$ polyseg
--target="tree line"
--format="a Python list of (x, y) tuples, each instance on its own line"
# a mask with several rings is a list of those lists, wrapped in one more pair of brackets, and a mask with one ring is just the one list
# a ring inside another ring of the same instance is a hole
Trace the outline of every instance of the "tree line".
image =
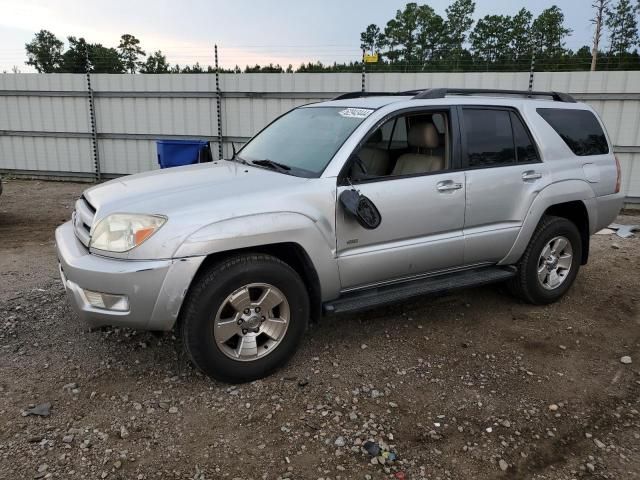
[[(371, 23), (360, 35), (361, 47), (366, 54), (377, 55), (377, 61), (367, 64), (367, 71), (435, 72), (440, 71), (526, 71), (533, 61), (538, 71), (602, 69), (640, 69), (638, 22), (640, 14), (640, 0), (594, 0), (594, 42), (592, 46), (585, 45), (574, 51), (566, 47), (566, 41), (573, 31), (565, 25), (565, 14), (555, 5), (544, 10), (536, 17), (524, 7), (514, 15), (489, 14), (474, 22), (475, 2), (471, 0), (453, 0), (442, 17), (428, 4), (408, 3), (382, 27)], [(67, 46), (49, 30), (40, 30), (26, 46), (27, 63), (41, 73), (203, 73), (216, 71), (212, 66), (170, 64), (162, 51), (158, 50), (148, 55), (142, 48), (140, 40), (131, 34), (122, 34), (117, 47), (109, 47), (72, 36), (67, 37)], [(352, 72), (362, 69), (361, 60), (347, 63), (324, 64), (320, 62), (309, 62), (296, 67), (270, 64), (220, 69), (221, 72), (239, 73)]]
[[(566, 26), (564, 12), (555, 5), (544, 10), (536, 17), (524, 7), (514, 15), (491, 14), (474, 21), (475, 4), (473, 0), (455, 0), (446, 8), (444, 18), (427, 4), (409, 3), (382, 27), (372, 23), (360, 35), (361, 47), (370, 54), (379, 54), (379, 60), (372, 70), (431, 71), (508, 71), (527, 70), (534, 59), (536, 70), (590, 70), (593, 53), (600, 58), (597, 69), (640, 69), (638, 22), (640, 14), (640, 0), (634, 5), (631, 0), (596, 0), (593, 5), (597, 39), (595, 53), (592, 47), (585, 45), (574, 51), (566, 47), (566, 41), (573, 31)], [(606, 37), (605, 48), (600, 48), (603, 33)]]

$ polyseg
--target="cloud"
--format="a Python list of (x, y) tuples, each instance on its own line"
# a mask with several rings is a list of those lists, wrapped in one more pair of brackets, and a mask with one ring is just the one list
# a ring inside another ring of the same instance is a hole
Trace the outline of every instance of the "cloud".
[[(0, 69), (10, 70), (12, 65), (18, 64), (22, 71), (34, 71), (22, 63), (27, 59), (23, 48), (24, 40), (43, 28), (49, 30), (66, 42), (66, 36), (84, 37), (87, 41), (115, 47), (123, 31), (115, 29), (108, 25), (98, 27), (75, 19), (71, 16), (61, 15), (59, 6), (55, 8), (49, 5), (42, 5), (28, 1), (19, 3), (0, 0), (0, 26), (5, 26), (16, 32), (21, 31), (25, 34), (16, 34), (15, 46), (5, 38), (5, 46), (10, 46), (0, 58)], [(214, 64), (214, 44), (194, 40), (186, 41), (182, 38), (164, 35), (145, 30), (142, 24), (134, 34), (141, 40), (142, 47), (148, 55), (157, 50), (161, 50), (171, 64), (191, 65), (197, 62), (204, 66)], [(292, 54), (282, 53), (273, 54), (262, 52), (260, 48), (220, 47), (219, 52), (219, 60), (222, 68), (232, 68), (236, 65), (240, 66), (260, 64), (279, 64), (285, 67), (291, 64), (296, 66), (311, 59), (296, 52)]]

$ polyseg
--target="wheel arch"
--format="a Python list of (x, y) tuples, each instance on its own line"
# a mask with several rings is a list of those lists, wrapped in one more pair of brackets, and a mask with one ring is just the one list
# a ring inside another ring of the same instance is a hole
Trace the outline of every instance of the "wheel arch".
[(309, 295), (311, 322), (317, 322), (321, 315), (321, 307), (322, 301), (320, 280), (316, 269), (309, 255), (301, 245), (295, 242), (281, 242), (276, 243), (246, 247), (210, 253), (202, 262), (187, 289), (186, 296), (202, 274), (208, 270), (214, 265), (229, 258), (243, 255), (260, 254), (270, 255), (284, 262), (296, 271), (304, 283)]
[(590, 240), (589, 227), (589, 215), (585, 203), (580, 200), (571, 201), (555, 204), (546, 209), (543, 215), (555, 216), (564, 218), (575, 224), (580, 234), (582, 245), (581, 265), (587, 264), (589, 255), (589, 244)]
[(587, 182), (580, 180), (567, 180), (550, 184), (540, 191), (532, 203), (524, 219), (523, 224), (511, 250), (498, 264), (503, 265), (509, 265), (517, 263), (525, 251), (535, 230), (545, 215), (554, 215), (569, 219), (578, 226), (583, 244), (581, 263), (585, 264), (588, 258), (589, 237), (594, 231), (595, 220), (594, 203), (594, 193), (591, 187)]

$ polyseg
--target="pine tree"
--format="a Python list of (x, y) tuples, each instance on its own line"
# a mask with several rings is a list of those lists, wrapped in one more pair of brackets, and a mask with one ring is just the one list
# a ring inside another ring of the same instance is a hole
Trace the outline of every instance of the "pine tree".
[(474, 56), (483, 62), (487, 66), (502, 60), (503, 62), (510, 57), (511, 50), (510, 46), (512, 25), (512, 17), (501, 15), (487, 15), (477, 21), (474, 29), (470, 34), (470, 39)]
[(571, 29), (567, 28), (564, 24), (564, 15), (561, 9), (555, 5), (542, 11), (540, 15), (533, 21), (532, 28), (533, 39), (542, 56), (548, 58), (552, 58), (557, 61), (567, 53), (565, 46), (565, 38), (571, 33)]
[(471, 0), (455, 0), (446, 10), (446, 20), (444, 26), (445, 38), (448, 38), (447, 46), (449, 50), (448, 54), (452, 61), (452, 66), (457, 70), (461, 59), (463, 55), (463, 47), (467, 33), (470, 29), (473, 22), (473, 14), (475, 10), (475, 3)]
[(511, 24), (510, 40), (509, 45), (512, 52), (513, 61), (517, 62), (528, 59), (530, 58), (532, 50), (534, 47), (531, 35), (531, 25), (533, 17), (532, 13), (523, 7), (516, 15), (512, 17)]
[(148, 57), (146, 61), (141, 68), (141, 73), (168, 73), (170, 70), (170, 66), (167, 60), (165, 55), (159, 50)]
[(619, 0), (617, 4), (612, 8), (607, 8), (605, 23), (609, 31), (609, 54), (619, 56), (619, 62), (621, 62), (623, 56), (630, 51), (632, 47), (638, 43), (638, 36), (637, 21), (635, 17), (636, 10), (631, 4), (630, 0)]
[(145, 52), (140, 48), (140, 41), (135, 36), (128, 34), (122, 34), (118, 48), (121, 58), (126, 70), (130, 73), (136, 73), (141, 65), (140, 56), (145, 56)]
[(377, 51), (380, 45), (380, 41), (382, 40), (382, 34), (379, 27), (375, 24), (371, 24), (367, 26), (365, 31), (360, 34), (361, 48), (368, 51), (373, 54)]

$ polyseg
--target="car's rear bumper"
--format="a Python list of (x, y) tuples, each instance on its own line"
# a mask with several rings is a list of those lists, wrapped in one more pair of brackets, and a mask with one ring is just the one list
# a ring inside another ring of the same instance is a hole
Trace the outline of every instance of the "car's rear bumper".
[(606, 227), (613, 222), (623, 207), (625, 196), (621, 193), (602, 196), (595, 197), (594, 201), (595, 205), (595, 226), (592, 227), (592, 234)]
[[(187, 290), (204, 257), (194, 257), (178, 259), (136, 261), (107, 258), (92, 254), (88, 250), (75, 236), (71, 222), (67, 222), (56, 229), (56, 245), (61, 277), (72, 306), (81, 318), (92, 326), (112, 325), (151, 330), (170, 330), (174, 325)], [(95, 307), (89, 302), (85, 290), (127, 297), (128, 307), (123, 311)]]

